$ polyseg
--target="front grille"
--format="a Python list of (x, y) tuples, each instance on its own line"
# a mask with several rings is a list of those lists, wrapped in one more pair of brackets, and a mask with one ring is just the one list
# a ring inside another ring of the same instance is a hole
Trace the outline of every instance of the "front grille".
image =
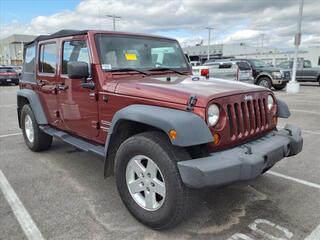
[(283, 76), (286, 78), (290, 78), (290, 71), (283, 71)]
[(238, 102), (231, 104), (227, 104), (226, 110), (227, 114), (227, 117), (229, 125), (229, 136), (232, 141), (246, 137), (254, 134), (259, 133), (267, 129), (270, 122), (268, 115), (267, 102), (266, 98), (259, 98), (246, 101)]

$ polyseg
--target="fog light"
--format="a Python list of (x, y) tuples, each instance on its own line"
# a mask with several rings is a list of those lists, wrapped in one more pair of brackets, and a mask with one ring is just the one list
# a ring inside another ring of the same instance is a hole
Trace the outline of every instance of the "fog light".
[(213, 143), (216, 145), (218, 145), (220, 141), (220, 135), (218, 133), (214, 133), (213, 138)]
[(170, 130), (169, 132), (169, 136), (171, 140), (175, 140), (177, 136), (177, 132), (174, 130)]

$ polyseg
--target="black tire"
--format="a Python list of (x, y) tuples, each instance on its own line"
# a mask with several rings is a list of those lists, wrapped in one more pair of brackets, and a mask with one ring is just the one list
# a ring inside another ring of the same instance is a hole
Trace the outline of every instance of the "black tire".
[[(52, 141), (52, 136), (49, 135), (41, 131), (38, 125), (31, 107), (27, 104), (22, 107), (22, 109), (20, 115), (20, 122), (25, 142), (28, 147), (33, 151), (37, 152), (49, 149), (51, 147)], [(33, 129), (34, 135), (33, 141), (30, 141), (27, 136), (25, 122), (25, 120), (28, 115), (30, 117)]]
[(272, 85), (271, 79), (267, 77), (262, 77), (258, 79), (257, 84), (257, 85), (271, 89)]
[(285, 88), (287, 84), (285, 81), (284, 83), (283, 83), (279, 85), (274, 85), (273, 87), (277, 90), (281, 90)]
[[(194, 190), (186, 187), (182, 181), (177, 166), (177, 160), (183, 160), (190, 159), (190, 157), (184, 149), (173, 146), (169, 141), (166, 135), (160, 132), (145, 132), (131, 137), (122, 143), (117, 152), (115, 159), (115, 172), (117, 187), (121, 198), (126, 207), (137, 220), (146, 225), (154, 229), (165, 229), (173, 227), (179, 223), (192, 212), (193, 207), (198, 199), (198, 193)], [(155, 211), (146, 210), (137, 203), (130, 194), (126, 179), (126, 170), (130, 159), (138, 155), (145, 155), (154, 161), (158, 166), (164, 178), (166, 195), (161, 207)]]

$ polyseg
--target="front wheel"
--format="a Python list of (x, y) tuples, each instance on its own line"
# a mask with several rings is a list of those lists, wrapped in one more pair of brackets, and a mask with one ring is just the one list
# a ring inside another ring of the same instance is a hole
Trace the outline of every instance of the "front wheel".
[(186, 215), (190, 212), (195, 202), (197, 195), (194, 191), (186, 187), (182, 182), (177, 166), (177, 161), (182, 160), (191, 159), (185, 150), (172, 146), (167, 137), (163, 134), (159, 132), (146, 132), (131, 137), (122, 143), (116, 155), (115, 162), (115, 171), (117, 186), (121, 198), (128, 209), (135, 218), (144, 224), (155, 229), (162, 229), (171, 228), (183, 220)]
[(277, 85), (272, 86), (277, 90), (281, 90), (285, 88), (287, 84), (286, 82), (281, 83), (283, 84)]
[(28, 104), (27, 104), (22, 107), (20, 118), (20, 124), (22, 129), (25, 142), (28, 147), (33, 151), (37, 152), (49, 149), (52, 143), (52, 136), (49, 135), (41, 131), (35, 118), (34, 114), (32, 110)]
[(258, 80), (257, 85), (267, 88), (271, 89), (272, 85), (272, 83), (270, 79), (271, 78), (266, 77), (262, 77)]

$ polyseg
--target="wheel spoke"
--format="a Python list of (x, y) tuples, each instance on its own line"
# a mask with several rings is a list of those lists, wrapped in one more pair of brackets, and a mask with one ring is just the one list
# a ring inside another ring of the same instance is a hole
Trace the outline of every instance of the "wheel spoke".
[(155, 192), (164, 198), (166, 193), (165, 187), (164, 183), (157, 179), (153, 179), (153, 183), (155, 184), (153, 188), (154, 192)]
[(128, 184), (128, 188), (129, 187), (132, 194), (137, 193), (138, 193), (144, 190), (143, 185), (142, 187), (141, 182), (138, 178), (137, 180), (134, 180)]
[(146, 169), (145, 168), (141, 163), (139, 160), (136, 160), (132, 161), (132, 162), (130, 166), (131, 169), (139, 176), (139, 174), (142, 173), (140, 172), (145, 173)]
[(145, 202), (146, 208), (153, 209), (155, 206), (156, 201), (155, 192), (149, 191), (150, 192), (145, 191)]
[(147, 166), (146, 168), (146, 172), (149, 173), (150, 173), (151, 177), (154, 178), (155, 178), (158, 170), (157, 164), (156, 166), (155, 163), (152, 161), (148, 160)]

